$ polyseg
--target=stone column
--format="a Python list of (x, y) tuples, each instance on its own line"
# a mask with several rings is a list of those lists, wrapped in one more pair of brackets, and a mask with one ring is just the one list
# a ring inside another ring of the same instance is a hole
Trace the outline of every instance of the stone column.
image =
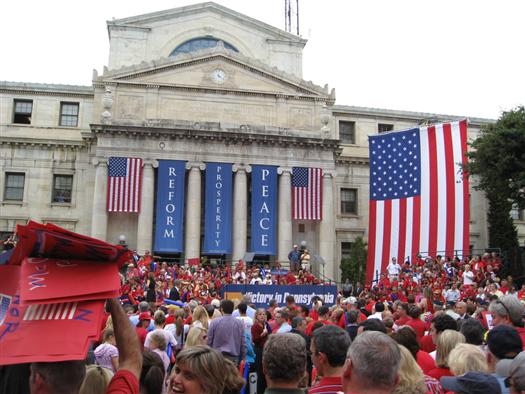
[[(335, 263), (334, 257), (336, 237), (334, 211), (333, 174), (325, 172), (323, 175), (323, 195), (322, 208), (323, 218), (319, 225), (319, 254), (323, 259), (325, 263), (324, 270), (324, 276), (336, 281), (336, 271), (338, 268)], [(319, 266), (319, 272), (323, 275), (323, 266)]]
[(247, 173), (251, 173), (251, 167), (243, 164), (234, 164), (233, 167), (234, 176), (233, 197), (233, 239), (232, 260), (235, 262), (243, 258), (247, 250), (247, 241), (248, 191)]
[(95, 180), (93, 200), (91, 235), (94, 238), (106, 241), (107, 235), (108, 214), (107, 211), (107, 191), (108, 169), (107, 159), (93, 159), (93, 165), (96, 166)]
[(292, 203), (291, 175), (292, 169), (280, 167), (277, 171), (280, 175), (279, 180), (279, 191), (278, 214), (278, 260), (281, 262), (288, 262), (288, 252), (293, 248), (292, 239)]
[(201, 221), (201, 170), (205, 170), (205, 164), (201, 162), (187, 162), (186, 167), (189, 171), (188, 178), (186, 200), (186, 209), (185, 226), (186, 230), (185, 235), (185, 256), (186, 260), (192, 258), (200, 257), (200, 249), (201, 233), (200, 229)]
[(155, 192), (154, 187), (154, 172), (153, 168), (158, 166), (158, 161), (144, 161), (143, 167), (140, 212), (138, 217), (137, 240), (137, 250), (139, 254), (143, 255), (146, 250), (151, 251), (152, 247), (153, 232), (154, 200), (154, 196)]

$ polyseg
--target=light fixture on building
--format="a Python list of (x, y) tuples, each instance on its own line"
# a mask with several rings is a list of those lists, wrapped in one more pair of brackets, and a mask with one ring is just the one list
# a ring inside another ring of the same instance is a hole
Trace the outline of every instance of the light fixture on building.
[(119, 241), (118, 243), (120, 246), (127, 247), (126, 236), (123, 234), (122, 233), (119, 237)]

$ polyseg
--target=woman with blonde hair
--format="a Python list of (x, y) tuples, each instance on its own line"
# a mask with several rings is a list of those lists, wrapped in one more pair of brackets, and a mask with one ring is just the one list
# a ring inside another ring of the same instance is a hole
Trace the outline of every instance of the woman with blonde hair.
[(207, 346), (199, 345), (184, 349), (178, 354), (176, 364), (173, 369), (171, 376), (168, 393), (172, 394), (182, 392), (186, 394), (239, 394), (245, 382), (241, 377), (233, 362), (224, 358), (220, 352)]
[(208, 330), (203, 327), (195, 326), (197, 327), (191, 327), (187, 335), (186, 340), (184, 347), (185, 348), (186, 348), (198, 345), (206, 345), (207, 337), (207, 332)]
[(413, 356), (407, 348), (401, 345), (398, 345), (401, 353), (401, 360), (399, 368), (399, 382), (392, 394), (423, 394), (427, 393), (427, 388), (425, 384), (425, 379), (422, 371), (415, 361)]
[(110, 369), (102, 367), (98, 365), (88, 365), (86, 368), (86, 374), (83, 382), (79, 390), (79, 394), (105, 394), (108, 386), (114, 374)]
[(448, 358), (449, 362), (448, 362), (450, 369), (454, 376), (458, 376), (463, 375), (468, 372), (475, 372), (488, 373), (487, 359), (483, 351), (478, 347), (472, 344), (460, 343), (451, 351)]
[(209, 318), (208, 313), (204, 307), (202, 305), (198, 305), (194, 310), (192, 316), (192, 323), (191, 327), (202, 327), (206, 329), (207, 330), (209, 326)]
[(467, 342), (464, 335), (455, 330), (447, 329), (442, 332), (437, 338), (436, 349), (436, 365), (437, 367), (429, 371), (428, 375), (438, 380), (444, 376), (453, 376), (448, 363), (449, 356), (451, 352), (458, 344)]

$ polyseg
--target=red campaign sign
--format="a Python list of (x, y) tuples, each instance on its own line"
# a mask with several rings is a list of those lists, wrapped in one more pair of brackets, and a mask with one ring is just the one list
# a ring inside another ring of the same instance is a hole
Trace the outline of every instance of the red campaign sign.
[(50, 362), (70, 360), (80, 360), (85, 359), (90, 342), (98, 338), (104, 312), (104, 301), (94, 301), (74, 302), (55, 304), (45, 304), (23, 305), (19, 303), (19, 297), (15, 295), (4, 322), (0, 327), (0, 365), (34, 362)]
[(51, 303), (101, 299), (105, 299), (119, 296), (120, 281), (117, 264), (113, 263), (76, 260), (67, 260), (43, 258), (25, 258), (22, 263), (21, 270), (20, 295), (22, 303)]
[(115, 262), (120, 266), (127, 262), (131, 256), (131, 252), (122, 246), (110, 244), (96, 239), (71, 232), (52, 224), (43, 225), (35, 222), (30, 221), (26, 226), (17, 226), (17, 234), (19, 239), (13, 255), (10, 260), (10, 264), (21, 264), (22, 259), (27, 256), (69, 259), (90, 260), (110, 262)]

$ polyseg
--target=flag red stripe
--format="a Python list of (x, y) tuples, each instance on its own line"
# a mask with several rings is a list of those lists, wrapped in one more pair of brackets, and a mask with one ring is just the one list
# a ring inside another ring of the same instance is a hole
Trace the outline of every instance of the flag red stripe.
[[(463, 220), (463, 255), (468, 254), (470, 247), (470, 235), (469, 231), (470, 215), (469, 188), (469, 182), (468, 175), (465, 171), (463, 174), (463, 211), (464, 215)], [(468, 150), (467, 139), (467, 120), (463, 120), (459, 122), (461, 139), (462, 164), (467, 165), (467, 157), (466, 155)]]
[(439, 196), (438, 183), (437, 158), (437, 152), (436, 131), (434, 126), (428, 128), (429, 161), (430, 199), (429, 230), (429, 247), (428, 253), (433, 256), (436, 256), (437, 242), (438, 214), (438, 200)]
[(443, 124), (444, 143), (445, 153), (446, 189), (446, 228), (445, 255), (452, 257), (454, 249), (455, 229), (455, 170), (454, 156), (452, 144), (452, 132), (450, 124)]
[(384, 200), (384, 225), (383, 229), (384, 234), (383, 239), (383, 245), (381, 261), (381, 273), (385, 269), (389, 262), (390, 258), (390, 248), (391, 236), (392, 228), (391, 230), (392, 214), (392, 200)]
[(421, 221), (420, 217), (421, 213), (421, 200), (420, 196), (413, 196), (413, 219), (412, 242), (412, 248), (411, 261), (414, 262), (416, 258), (420, 251), (419, 249), (420, 245), (420, 237)]
[(376, 233), (376, 207), (377, 201), (373, 200), (370, 200), (369, 209), (369, 225), (368, 248), (367, 264), (366, 275), (366, 279), (367, 283), (371, 283), (374, 278), (375, 255)]
[(405, 258), (404, 254), (406, 239), (406, 222), (407, 216), (406, 218), (407, 208), (407, 198), (402, 198), (399, 202), (399, 229), (398, 248), (397, 259), (399, 264), (403, 264)]

